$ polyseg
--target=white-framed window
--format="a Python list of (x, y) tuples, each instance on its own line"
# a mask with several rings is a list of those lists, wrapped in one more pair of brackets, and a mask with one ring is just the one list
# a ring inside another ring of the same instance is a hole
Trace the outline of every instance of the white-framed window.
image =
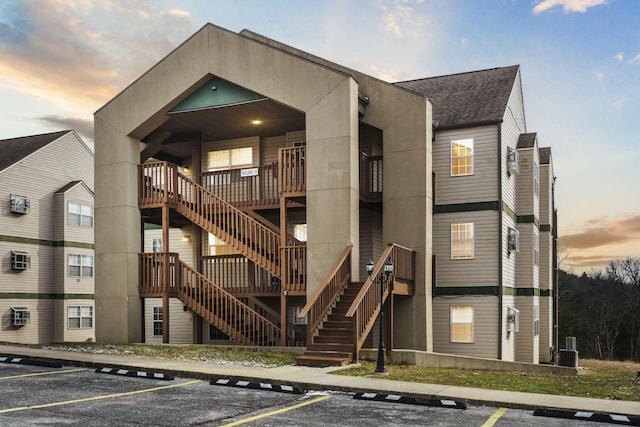
[(303, 308), (303, 306), (294, 306), (293, 309), (293, 324), (298, 325), (306, 325), (307, 323), (307, 316), (303, 317), (302, 319), (298, 317)]
[(306, 223), (304, 224), (295, 224), (293, 230), (293, 234), (296, 239), (302, 242), (307, 242), (307, 225)]
[(450, 341), (453, 343), (474, 343), (474, 306), (470, 305), (450, 305)]
[(539, 233), (537, 229), (534, 229), (533, 236), (533, 259), (534, 265), (539, 265)]
[(93, 227), (93, 207), (91, 206), (76, 203), (68, 202), (68, 224), (73, 225), (78, 225), (89, 228)]
[(539, 194), (539, 167), (538, 163), (534, 161), (533, 170), (533, 175), (534, 195), (536, 198)]
[(68, 254), (68, 276), (73, 277), (93, 277), (93, 256), (89, 255), (84, 255)]
[(451, 226), (451, 259), (474, 259), (474, 223), (453, 223)]
[(245, 147), (239, 148), (212, 151), (208, 152), (207, 165), (209, 171), (225, 170), (250, 166), (253, 164), (253, 147)]
[(153, 336), (163, 336), (163, 311), (162, 306), (154, 306), (152, 309), (153, 321), (152, 319), (153, 332)]
[(162, 239), (160, 238), (154, 238), (152, 241), (152, 252), (157, 252), (155, 253), (162, 252)]
[(533, 308), (534, 308), (533, 318), (534, 336), (538, 336), (540, 332), (540, 308), (538, 304), (535, 304)]
[(68, 306), (68, 329), (78, 329), (93, 328), (93, 306)]
[(451, 141), (450, 155), (451, 159), (451, 176), (457, 176), (472, 175), (474, 172), (474, 139), (463, 139), (459, 140)]

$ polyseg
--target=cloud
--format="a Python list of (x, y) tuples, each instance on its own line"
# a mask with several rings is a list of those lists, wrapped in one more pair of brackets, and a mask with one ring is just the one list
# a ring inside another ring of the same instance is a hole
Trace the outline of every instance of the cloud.
[(533, 13), (538, 14), (544, 12), (549, 11), (557, 6), (562, 6), (565, 13), (579, 12), (582, 13), (586, 12), (589, 8), (601, 5), (606, 4), (608, 0), (541, 0), (533, 7)]
[(622, 52), (618, 52), (614, 57), (618, 62), (622, 62), (624, 58), (624, 53)]
[(640, 54), (637, 55), (629, 62), (633, 64), (636, 63), (640, 63)]
[[(91, 114), (127, 84), (169, 52), (194, 30), (195, 24), (188, 13), (175, 10), (164, 12), (154, 10), (155, 4), (141, 1), (109, 0), (94, 2), (70, 0), (39, 0), (21, 2), (0, 19), (0, 48), (0, 88), (9, 90), (48, 101), (74, 114)], [(9, 37), (5, 31), (8, 27), (12, 33)]]
[[(398, 38), (417, 38), (426, 22), (419, 13), (414, 13), (413, 8), (409, 5), (414, 2), (407, 0), (394, 0), (391, 7), (383, 6), (384, 16), (384, 29)], [(423, 0), (418, 0), (414, 3), (419, 4), (423, 3)]]
[(589, 227), (583, 231), (575, 234), (560, 236), (559, 243), (564, 251), (571, 251), (572, 249), (581, 250), (589, 249), (608, 245), (624, 243), (635, 240), (640, 240), (640, 213), (633, 216), (608, 222), (606, 219), (601, 219), (589, 221)]
[(93, 120), (69, 117), (64, 117), (53, 115), (40, 117), (37, 119), (44, 123), (53, 125), (59, 129), (74, 129), (77, 133), (86, 138), (93, 141), (94, 131), (94, 127)]
[(602, 81), (604, 78), (604, 73), (602, 72), (597, 72), (596, 74), (596, 78), (598, 81)]

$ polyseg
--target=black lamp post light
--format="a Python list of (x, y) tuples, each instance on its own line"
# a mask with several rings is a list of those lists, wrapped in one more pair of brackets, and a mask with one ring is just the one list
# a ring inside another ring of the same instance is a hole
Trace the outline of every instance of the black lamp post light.
[[(390, 275), (393, 273), (394, 265), (389, 257), (384, 264), (384, 276), (379, 278), (380, 290), (380, 306), (379, 329), (379, 339), (377, 361), (377, 365), (374, 373), (384, 374), (387, 372), (385, 368), (384, 355), (383, 330), (384, 328), (384, 310), (383, 299), (384, 283), (389, 280)], [(371, 277), (374, 267), (374, 262), (370, 259), (366, 266), (366, 270), (369, 276)], [(373, 278), (374, 283), (378, 279)]]

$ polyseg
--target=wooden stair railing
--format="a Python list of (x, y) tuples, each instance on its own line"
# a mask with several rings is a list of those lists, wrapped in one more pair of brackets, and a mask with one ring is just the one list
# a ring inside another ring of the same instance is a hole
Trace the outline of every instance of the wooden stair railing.
[(281, 277), (279, 254), (279, 235), (253, 218), (208, 191), (178, 171), (178, 167), (167, 162), (155, 162), (138, 165), (140, 169), (139, 190), (139, 204), (141, 208), (150, 207), (158, 207), (166, 204), (205, 230), (213, 234), (233, 247), (240, 253), (277, 277)]
[(210, 281), (184, 262), (178, 260), (178, 266), (177, 270), (180, 279), (176, 280), (177, 297), (192, 310), (233, 340), (242, 345), (273, 346), (280, 344), (281, 328), (247, 305)]
[[(241, 301), (245, 302), (249, 307), (253, 309), (273, 323), (280, 327), (281, 327), (280, 313), (277, 312), (264, 303), (255, 296), (248, 295), (240, 297)], [(306, 329), (306, 325), (297, 325), (287, 320), (287, 330), (286, 346), (304, 346), (306, 341), (306, 337), (305, 333)]]
[[(345, 316), (352, 319), (354, 323), (353, 350), (355, 360), (359, 360), (359, 352), (375, 322), (382, 306), (393, 290), (395, 279), (413, 283), (415, 279), (415, 251), (396, 244), (389, 244), (378, 259), (370, 276), (366, 280)], [(384, 263), (389, 257), (393, 263), (394, 269), (392, 276), (381, 281), (376, 279), (383, 274)], [(384, 287), (382, 290), (383, 296), (381, 303), (380, 299), (380, 286)], [(392, 342), (387, 349), (392, 349)], [(392, 318), (392, 312), (388, 318)]]

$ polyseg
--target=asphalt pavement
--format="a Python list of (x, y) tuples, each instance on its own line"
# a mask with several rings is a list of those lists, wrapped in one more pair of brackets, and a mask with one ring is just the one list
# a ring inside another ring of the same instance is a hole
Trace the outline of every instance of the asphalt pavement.
[(103, 367), (107, 366), (128, 369), (152, 371), (185, 378), (245, 380), (246, 381), (298, 387), (304, 390), (329, 390), (359, 393), (372, 393), (423, 398), (459, 401), (470, 404), (519, 409), (554, 409), (640, 416), (640, 402), (586, 398), (568, 396), (493, 390), (465, 387), (386, 380), (383, 375), (373, 378), (333, 375), (329, 373), (342, 368), (330, 367), (306, 367), (293, 365), (278, 367), (250, 367), (231, 364), (217, 364), (198, 362), (153, 359), (129, 356), (50, 350), (8, 345), (0, 345), (0, 355), (18, 356), (47, 361), (57, 361), (66, 366)]

